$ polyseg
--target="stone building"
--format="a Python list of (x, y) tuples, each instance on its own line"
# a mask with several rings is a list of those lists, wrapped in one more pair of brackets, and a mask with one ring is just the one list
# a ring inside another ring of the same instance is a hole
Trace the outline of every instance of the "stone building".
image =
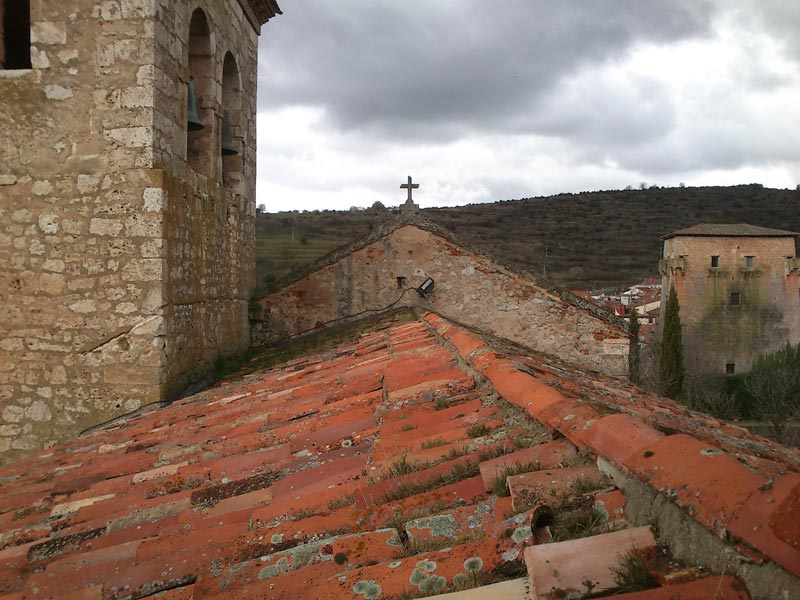
[(747, 371), (758, 354), (779, 349), (787, 343), (800, 344), (800, 261), (796, 254), (795, 239), (798, 233), (743, 224), (700, 224), (665, 235), (660, 269), (662, 276), (662, 308), (671, 286), (675, 287), (679, 301), (687, 368), (698, 373), (735, 373)]
[[(585, 368), (618, 376), (626, 376), (629, 341), (624, 322), (596, 305), (526, 273), (518, 272), (469, 247), (450, 233), (422, 218), (407, 201), (400, 216), (385, 223), (369, 236), (323, 258), (283, 288), (260, 299), (264, 320), (254, 331), (254, 345), (271, 342), (371, 314), (391, 307), (416, 306), (435, 311), (449, 318)], [(429, 279), (433, 282), (432, 292), (421, 294), (416, 290)]]
[[(208, 371), (217, 357), (242, 351), (249, 345), (248, 303), (253, 283), (257, 46), (260, 27), (280, 10), (273, 0), (0, 0), (3, 26), (0, 41), (0, 301), (0, 457), (35, 448), (151, 402), (165, 400)], [(189, 84), (195, 91), (197, 109), (189, 126)], [(223, 126), (231, 133), (225, 154), (221, 149)]]

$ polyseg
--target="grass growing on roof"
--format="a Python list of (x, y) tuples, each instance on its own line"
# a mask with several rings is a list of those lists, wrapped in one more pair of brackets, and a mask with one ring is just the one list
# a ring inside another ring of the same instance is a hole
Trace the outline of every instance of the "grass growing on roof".
[(449, 402), (447, 398), (443, 397), (438, 397), (434, 402), (434, 410), (439, 411), (447, 409), (449, 406)]
[(606, 515), (594, 505), (593, 500), (589, 499), (578, 503), (564, 505), (555, 509), (553, 515), (553, 523), (551, 530), (554, 542), (590, 537), (600, 533), (605, 530)]
[(507, 483), (507, 478), (515, 475), (540, 470), (540, 465), (536, 462), (531, 462), (523, 463), (517, 462), (511, 465), (505, 465), (497, 476), (491, 481), (491, 488), (494, 494), (500, 497), (509, 496), (510, 494)]
[(405, 475), (428, 468), (430, 464), (425, 462), (409, 460), (408, 456), (405, 452), (399, 459), (392, 463), (383, 478), (384, 479), (390, 479), (404, 475)]
[(353, 493), (349, 493), (341, 497), (331, 500), (328, 505), (329, 510), (333, 511), (344, 507), (353, 505), (355, 501), (355, 497)]
[(479, 452), (475, 459), (471, 459), (455, 464), (445, 473), (427, 479), (405, 482), (387, 493), (380, 502), (385, 503), (399, 500), (443, 486), (455, 483), (464, 479), (474, 477), (480, 474), (480, 463), (506, 453), (506, 448), (501, 445), (490, 449)]
[(436, 438), (422, 443), (420, 447), (424, 450), (426, 449), (430, 449), (446, 445), (448, 442), (441, 436)]
[(467, 429), (467, 433), (468, 437), (473, 438), (484, 437), (490, 434), (492, 430), (486, 425), (481, 423), (482, 424), (476, 424), (471, 426)]
[(615, 587), (613, 590), (614, 594), (642, 591), (658, 587), (658, 582), (654, 576), (650, 571), (644, 558), (640, 552), (632, 551), (619, 556), (616, 566), (611, 567), (611, 571), (614, 573)]
[(418, 554), (435, 551), (485, 539), (486, 535), (484, 531), (477, 529), (456, 538), (441, 537), (435, 538), (426, 538), (422, 539), (418, 538), (409, 541), (396, 551), (395, 558), (398, 559), (414, 556)]
[(301, 509), (295, 512), (290, 515), (290, 520), (295, 521), (301, 520), (307, 518), (314, 516), (318, 514), (316, 507), (309, 507), (307, 508)]

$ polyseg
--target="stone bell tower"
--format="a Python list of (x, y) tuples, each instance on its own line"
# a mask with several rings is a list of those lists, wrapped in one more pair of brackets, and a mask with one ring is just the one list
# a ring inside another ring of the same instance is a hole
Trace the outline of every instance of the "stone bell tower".
[(249, 344), (248, 306), (254, 274), (257, 42), (261, 26), (281, 11), (273, 0), (0, 0), (0, 319), (0, 463), (152, 402), (171, 398), (188, 383), (205, 375), (218, 357), (243, 351)]

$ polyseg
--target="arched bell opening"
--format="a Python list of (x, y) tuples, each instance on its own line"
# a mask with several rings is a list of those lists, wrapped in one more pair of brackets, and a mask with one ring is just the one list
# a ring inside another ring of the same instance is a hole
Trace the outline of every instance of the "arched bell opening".
[(189, 53), (188, 67), (186, 124), (187, 140), (186, 154), (188, 163), (197, 172), (210, 177), (213, 172), (212, 150), (214, 138), (214, 116), (213, 107), (214, 93), (213, 58), (211, 53), (210, 30), (205, 13), (199, 8), (192, 13), (190, 24), (188, 49)]
[(222, 158), (222, 169), (223, 183), (226, 189), (234, 193), (241, 193), (244, 179), (243, 168), (244, 163), (243, 156), (245, 147), (244, 130), (242, 119), (241, 82), (239, 71), (235, 58), (232, 53), (228, 52), (224, 56), (222, 82), (222, 119), (220, 147), (220, 151)]

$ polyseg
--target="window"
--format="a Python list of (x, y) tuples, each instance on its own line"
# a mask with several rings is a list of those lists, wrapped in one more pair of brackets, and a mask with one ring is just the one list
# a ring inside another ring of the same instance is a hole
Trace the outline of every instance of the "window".
[(746, 261), (746, 268), (753, 268), (754, 264), (754, 256), (747, 256), (745, 257)]
[(397, 288), (401, 290), (405, 289), (406, 283), (406, 278), (403, 276), (399, 276), (397, 277), (396, 278), (397, 284)]
[(738, 292), (732, 292), (730, 295), (730, 305), (733, 306), (738, 306), (741, 304), (741, 300), (740, 293)]
[[(212, 161), (211, 150), (214, 138), (213, 112), (207, 101), (214, 96), (214, 82), (212, 76), (212, 62), (209, 27), (205, 14), (201, 9), (196, 9), (192, 14), (189, 33), (189, 59), (188, 63), (189, 77), (187, 85), (194, 93), (197, 112), (195, 116), (201, 124), (194, 127), (189, 126), (189, 114), (186, 119), (187, 135), (186, 159), (196, 172), (209, 176), (212, 174)], [(187, 92), (187, 99), (191, 93)], [(189, 109), (187, 100), (187, 114)]]
[(733, 375), (735, 372), (735, 363), (727, 363), (725, 366), (725, 371), (726, 375)]
[(719, 256), (711, 256), (711, 267), (714, 268), (718, 268), (719, 266)]
[(241, 111), (241, 87), (239, 71), (234, 55), (229, 52), (225, 55), (223, 66), (222, 85), (222, 109), (221, 146), (223, 185), (230, 191), (237, 193), (242, 193), (243, 179), (243, 162), (244, 144)]
[(0, 0), (0, 19), (2, 23), (0, 30), (0, 69), (31, 69), (30, 50), (30, 9), (29, 0)]

